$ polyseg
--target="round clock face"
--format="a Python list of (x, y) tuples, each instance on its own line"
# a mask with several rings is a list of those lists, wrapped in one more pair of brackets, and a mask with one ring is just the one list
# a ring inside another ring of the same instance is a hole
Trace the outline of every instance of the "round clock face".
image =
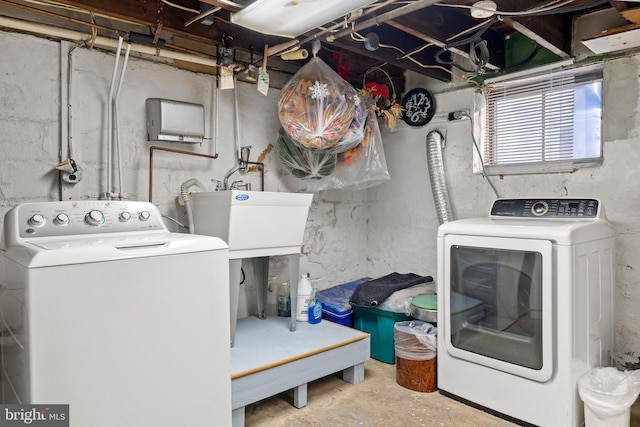
[(402, 115), (403, 120), (409, 125), (414, 126), (422, 126), (428, 123), (433, 117), (435, 110), (435, 105), (433, 97), (427, 90), (420, 88), (416, 88), (409, 91), (402, 99), (401, 106), (403, 110)]

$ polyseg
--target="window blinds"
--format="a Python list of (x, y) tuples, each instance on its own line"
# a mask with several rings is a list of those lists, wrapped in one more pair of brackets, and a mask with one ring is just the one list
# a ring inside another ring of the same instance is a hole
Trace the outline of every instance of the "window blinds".
[(503, 173), (506, 166), (511, 168), (513, 173), (519, 169), (521, 173), (545, 172), (569, 170), (573, 169), (574, 153), (576, 104), (574, 95), (576, 86), (602, 78), (602, 67), (598, 65), (560, 71), (514, 80), (504, 80), (486, 84), (484, 89), (486, 110), (483, 155), (484, 165), (495, 173)]

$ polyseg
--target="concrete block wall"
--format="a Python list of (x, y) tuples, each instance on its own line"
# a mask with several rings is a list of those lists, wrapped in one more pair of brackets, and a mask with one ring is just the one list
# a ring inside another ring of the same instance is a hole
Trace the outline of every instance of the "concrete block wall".
[[(488, 215), (491, 204), (496, 197), (486, 179), (472, 171), (474, 151), (469, 120), (448, 122), (445, 117), (448, 112), (463, 110), (472, 111), (475, 94), (473, 89), (456, 90), (412, 73), (407, 73), (407, 88), (424, 87), (436, 93), (436, 115), (430, 123), (421, 128), (411, 128), (401, 123), (396, 132), (383, 135), (389, 171), (393, 178), (390, 182), (369, 190), (371, 200), (367, 238), (369, 276), (381, 275), (390, 268), (429, 274), (436, 273), (436, 238), (438, 223), (427, 170), (426, 135), (432, 130), (438, 130), (446, 137), (443, 158), (447, 186), (455, 220)], [(626, 369), (640, 369), (640, 249), (640, 200), (636, 183), (640, 181), (640, 118), (638, 114), (640, 102), (640, 56), (631, 56), (607, 61), (604, 70), (603, 97), (603, 142), (604, 164), (598, 167), (578, 169), (574, 173), (498, 176), (489, 177), (501, 197), (591, 197), (600, 199), (617, 235), (615, 299), (615, 364)]]
[[(107, 101), (115, 60), (114, 53), (73, 47), (72, 43), (52, 41), (28, 35), (0, 31), (0, 49), (5, 59), (0, 62), (0, 159), (0, 219), (12, 207), (20, 203), (34, 201), (94, 199), (107, 191), (106, 146)], [(178, 202), (181, 183), (195, 177), (207, 188), (213, 190), (211, 179), (220, 180), (235, 163), (234, 94), (232, 90), (214, 91), (213, 76), (181, 70), (167, 64), (141, 59), (132, 55), (128, 63), (119, 100), (120, 136), (124, 194), (131, 200), (149, 200), (149, 153), (152, 145), (219, 156), (214, 160), (155, 150), (153, 156), (153, 178), (152, 199), (164, 215), (186, 224), (186, 211)], [(300, 268), (301, 273), (309, 272), (322, 288), (365, 276), (367, 267), (365, 250), (367, 203), (366, 192), (327, 192), (316, 194), (309, 215)], [(237, 85), (239, 110), (240, 146), (252, 145), (250, 161), (263, 161), (265, 165), (265, 187), (267, 191), (296, 191), (302, 186), (280, 165), (274, 145), (280, 125), (277, 114), (278, 90), (270, 88), (267, 98), (258, 92), (255, 85), (241, 83)], [(163, 98), (201, 104), (205, 107), (205, 132), (208, 139), (201, 145), (147, 142), (145, 102), (147, 98)], [(71, 131), (74, 159), (82, 169), (82, 179), (76, 184), (61, 183), (54, 166), (68, 157), (67, 128)], [(241, 289), (240, 317), (257, 312), (256, 289), (252, 266), (248, 261), (244, 266), (247, 279)], [(270, 273), (282, 281), (289, 279), (286, 257), (272, 257)], [(241, 179), (252, 184), (253, 189), (260, 189), (259, 172), (235, 173), (230, 181)], [(119, 193), (118, 171), (114, 166), (112, 191)], [(275, 311), (275, 288), (268, 298), (268, 309)], [(173, 222), (165, 221), (172, 232), (187, 232)], [(218, 99), (218, 119), (211, 118), (215, 95)], [(217, 151), (212, 139), (218, 126)], [(69, 92), (70, 117), (67, 114), (66, 97)]]
[[(447, 123), (442, 117), (447, 111), (470, 110), (473, 105), (473, 89), (458, 90), (407, 72), (407, 89), (424, 86), (436, 93), (436, 118), (423, 128), (411, 128), (400, 121), (394, 132), (382, 128), (385, 152), (391, 180), (368, 190), (354, 191), (329, 190), (314, 195), (302, 248), (300, 271), (319, 280), (320, 289), (366, 276), (377, 277), (394, 271), (433, 275), (436, 280), (436, 234), (438, 222), (431, 193), (426, 160), (426, 134), (436, 128), (445, 134), (444, 164), (454, 215), (461, 218), (486, 215), (495, 196), (483, 177), (472, 173), (473, 152), (468, 121)], [(105, 191), (106, 163), (106, 102), (115, 54), (78, 48), (71, 55), (71, 130), (75, 159), (83, 169), (83, 180), (76, 185), (60, 184), (54, 165), (67, 158), (67, 110), (64, 101), (68, 81), (63, 69), (71, 46), (66, 44), (22, 34), (0, 32), (0, 47), (4, 60), (0, 62), (0, 216), (20, 202), (93, 198)], [(604, 166), (579, 170), (571, 174), (491, 177), (502, 197), (559, 196), (588, 196), (600, 198), (618, 234), (616, 301), (616, 361), (621, 367), (640, 368), (640, 316), (637, 309), (640, 302), (640, 242), (640, 211), (636, 188), (640, 173), (638, 106), (639, 94), (639, 57), (630, 57), (608, 62), (605, 69)], [(148, 200), (149, 178), (149, 147), (153, 144), (146, 141), (145, 99), (153, 96), (205, 105), (206, 135), (211, 138), (217, 123), (219, 136), (217, 151), (210, 139), (201, 145), (159, 143), (155, 145), (220, 155), (216, 161), (158, 151), (154, 153), (153, 201), (165, 215), (186, 223), (185, 210), (177, 201), (181, 183), (194, 177), (213, 190), (211, 179), (221, 179), (235, 161), (233, 91), (218, 91), (220, 112), (216, 121), (211, 120), (213, 77), (134, 57), (130, 60), (120, 97), (120, 133), (125, 192), (130, 199)], [(280, 125), (277, 116), (277, 90), (270, 90), (267, 98), (258, 93), (254, 85), (239, 83), (240, 145), (253, 145), (251, 159), (265, 161), (267, 191), (295, 191), (300, 185), (281, 167), (272, 145)], [(246, 264), (247, 281), (241, 288), (240, 317), (256, 312), (255, 282), (250, 263)], [(271, 273), (280, 281), (288, 279), (287, 260), (275, 257), (270, 262)], [(246, 180), (258, 189), (259, 183), (257, 172), (233, 178)], [(269, 309), (274, 310), (275, 290), (269, 296)], [(171, 231), (186, 231), (167, 221)]]

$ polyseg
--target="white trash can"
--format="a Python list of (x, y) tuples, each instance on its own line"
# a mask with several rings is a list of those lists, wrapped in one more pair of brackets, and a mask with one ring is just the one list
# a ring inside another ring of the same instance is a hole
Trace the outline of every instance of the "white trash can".
[(584, 403), (585, 421), (585, 427), (630, 427), (630, 408), (637, 398), (640, 392), (640, 371), (620, 371), (612, 367), (591, 369), (578, 380), (578, 392)]

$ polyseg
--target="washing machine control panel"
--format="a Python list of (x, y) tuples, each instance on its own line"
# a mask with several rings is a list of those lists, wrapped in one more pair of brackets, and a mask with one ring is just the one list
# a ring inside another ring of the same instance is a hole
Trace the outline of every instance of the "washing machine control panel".
[(50, 237), (129, 232), (152, 231), (167, 231), (166, 227), (157, 208), (152, 204), (147, 202), (127, 201), (106, 201), (85, 200), (81, 201), (68, 201), (33, 203), (26, 203), (17, 206), (6, 214), (4, 233), (18, 233), (18, 238)]
[(495, 201), (492, 207), (490, 215), (497, 217), (526, 218), (568, 218), (572, 219), (581, 218), (597, 218), (600, 214), (600, 205), (598, 200), (594, 199), (577, 199), (562, 198), (558, 199), (500, 199)]

